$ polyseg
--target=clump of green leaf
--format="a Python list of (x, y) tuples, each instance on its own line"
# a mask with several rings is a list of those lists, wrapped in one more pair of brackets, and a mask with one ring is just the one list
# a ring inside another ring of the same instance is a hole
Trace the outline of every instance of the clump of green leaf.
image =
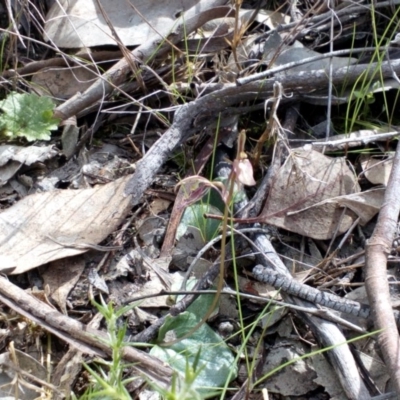
[[(202, 325), (189, 337), (183, 338), (186, 334), (197, 325), (204, 315), (204, 311), (212, 307), (213, 300), (212, 296), (202, 295), (197, 298), (194, 303), (189, 306), (187, 310), (175, 317), (167, 316), (163, 325), (160, 329), (155, 346), (151, 349), (150, 354), (164, 361), (179, 374), (170, 389), (168, 397), (164, 392), (164, 397), (169, 400), (185, 400), (189, 399), (198, 400), (214, 397), (220, 392), (226, 383), (236, 378), (237, 374), (237, 368), (235, 357), (228, 346), (220, 336), (206, 323)], [(172, 345), (168, 343), (168, 338), (173, 341)], [(176, 343), (174, 339), (184, 338)]]
[(28, 141), (43, 140), (50, 140), (51, 130), (56, 130), (58, 127), (59, 120), (53, 117), (53, 110), (55, 106), (53, 102), (50, 98), (33, 94), (24, 94), (12, 92), (2, 101), (0, 101), (0, 108), (2, 112), (0, 115), (0, 130), (1, 136), (13, 139), (20, 137), (25, 137)]

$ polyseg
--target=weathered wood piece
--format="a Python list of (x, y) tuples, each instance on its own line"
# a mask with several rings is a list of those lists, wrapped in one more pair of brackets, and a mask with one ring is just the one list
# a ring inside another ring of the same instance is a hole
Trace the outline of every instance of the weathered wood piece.
[[(60, 313), (55, 309), (11, 283), (7, 278), (0, 276), (0, 301), (18, 313), (22, 315), (81, 351), (88, 354), (97, 355), (101, 357), (110, 356), (112, 351), (108, 344), (108, 337), (107, 332), (92, 328), (78, 321)], [(130, 346), (124, 346), (121, 351), (121, 356), (127, 361), (131, 362), (135, 369), (139, 372), (163, 386), (166, 387), (171, 383), (172, 369), (168, 366), (164, 365), (161, 361), (142, 351)]]

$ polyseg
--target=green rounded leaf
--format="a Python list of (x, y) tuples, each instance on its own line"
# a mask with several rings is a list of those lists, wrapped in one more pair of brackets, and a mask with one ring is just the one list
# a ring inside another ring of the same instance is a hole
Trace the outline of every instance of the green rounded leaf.
[(35, 94), (25, 94), (13, 92), (8, 95), (6, 99), (0, 102), (0, 108), (3, 112), (0, 116), (0, 125), (2, 134), (12, 139), (19, 137), (25, 137), (28, 141), (41, 140), (50, 140), (50, 131), (58, 128), (59, 120), (53, 117), (54, 102), (48, 97), (41, 97)]
[[(184, 375), (187, 363), (191, 365), (197, 364), (197, 374), (194, 385), (205, 397), (209, 395), (215, 395), (215, 393), (210, 393), (210, 389), (204, 389), (212, 387), (219, 388), (224, 386), (226, 382), (235, 379), (237, 372), (237, 368), (233, 354), (220, 336), (215, 333), (207, 324), (203, 324), (200, 328), (189, 337), (182, 340), (168, 347), (168, 343), (164, 343), (162, 347), (155, 345), (149, 353), (166, 362), (174, 369)], [(182, 337), (201, 320), (193, 314), (188, 312), (185, 312), (176, 317), (168, 316), (164, 324), (159, 331), (157, 342), (161, 343), (167, 334), (173, 334), (171, 340)]]

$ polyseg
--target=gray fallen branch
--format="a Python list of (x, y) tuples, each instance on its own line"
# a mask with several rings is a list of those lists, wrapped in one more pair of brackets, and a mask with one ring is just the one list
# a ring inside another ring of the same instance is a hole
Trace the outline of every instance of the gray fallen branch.
[[(365, 400), (370, 398), (369, 394), (362, 381), (356, 367), (354, 359), (347, 345), (341, 346), (334, 346), (340, 343), (344, 343), (346, 339), (340, 330), (337, 324), (325, 319), (319, 318), (306, 312), (298, 312), (309, 326), (319, 344), (323, 347), (333, 347), (333, 349), (326, 354), (335, 370), (344, 390), (350, 399)], [(256, 258), (261, 259), (260, 264), (265, 263), (267, 259), (272, 261), (276, 267), (276, 270), (290, 276), (289, 272), (276, 253), (271, 244), (265, 232), (259, 232), (255, 234), (255, 242), (247, 238), (256, 251), (262, 252)], [(278, 154), (283, 152), (283, 148), (278, 143), (278, 148), (275, 153), (275, 158), (271, 166), (271, 171), (267, 180), (263, 182), (265, 190), (273, 180), (275, 176), (274, 172), (280, 163)], [(314, 305), (283, 293), (283, 297), (288, 303), (310, 309), (314, 309)], [(256, 203), (254, 208), (251, 211), (259, 212), (260, 203)], [(235, 248), (239, 249), (241, 247), (240, 240), (236, 240)], [(243, 217), (242, 213), (245, 212), (246, 207), (238, 212), (239, 217)], [(241, 235), (240, 231), (235, 232)]]
[(233, 11), (230, 7), (217, 7), (226, 3), (226, 0), (203, 0), (200, 6), (196, 5), (184, 13), (174, 26), (166, 27), (164, 34), (166, 36), (164, 40), (156, 33), (151, 39), (135, 49), (130, 54), (130, 62), (124, 57), (91, 85), (84, 93), (79, 93), (68, 100), (55, 109), (55, 115), (63, 120), (75, 115), (81, 111), (97, 102), (116, 89), (126, 81), (131, 71), (130, 63), (134, 63), (138, 68), (140, 63), (145, 63), (152, 59), (156, 55), (159, 57), (167, 52), (171, 47), (179, 42), (190, 33), (199, 28), (207, 22), (216, 18), (232, 15)]
[[(70, 346), (68, 350), (57, 364), (52, 374), (51, 383), (64, 393), (69, 393), (81, 370), (85, 355), (74, 346)], [(98, 329), (103, 318), (104, 317), (98, 312), (87, 325), (89, 328)], [(53, 392), (52, 395), (53, 400), (64, 400), (65, 396)]]
[[(253, 274), (254, 278), (261, 282), (266, 283), (288, 294), (310, 302), (316, 304), (341, 312), (361, 318), (368, 319), (371, 317), (371, 307), (369, 306), (352, 300), (346, 299), (330, 293), (321, 291), (317, 289), (301, 283), (285, 275), (268, 268), (266, 268), (261, 265), (256, 265), (253, 270)], [(393, 309), (397, 325), (400, 327), (400, 313)]]
[(311, 147), (316, 150), (319, 151), (324, 148), (330, 151), (335, 150), (342, 150), (353, 147), (360, 147), (372, 142), (384, 141), (392, 139), (400, 135), (400, 130), (382, 133), (376, 130), (361, 130), (347, 134), (335, 135), (335, 140), (326, 141), (325, 139), (315, 140), (292, 139), (288, 141), (296, 146), (301, 145), (305, 148)]
[[(354, 400), (368, 400), (372, 398), (360, 376), (352, 354), (347, 344), (335, 347), (325, 354), (329, 359), (348, 398)], [(340, 330), (337, 325), (317, 317), (310, 316), (306, 313), (300, 312), (300, 316), (310, 327), (319, 342), (321, 347), (326, 347), (333, 346), (338, 343), (342, 343), (346, 340), (343, 334)], [(291, 274), (281, 260), (268, 238), (264, 235), (260, 234), (256, 234), (254, 238), (255, 250), (262, 253), (257, 257), (258, 262), (269, 269), (273, 269), (283, 275), (288, 276), (291, 280)], [(314, 307), (314, 305), (304, 300), (294, 297), (282, 292), (282, 296), (284, 301), (299, 305), (303, 307)]]
[(396, 388), (397, 395), (400, 399), (400, 340), (395, 318), (391, 307), (389, 287), (386, 276), (387, 264), (387, 258), (392, 246), (397, 226), (400, 209), (400, 142), (398, 142), (392, 168), (386, 190), (383, 204), (380, 210), (373, 234), (366, 244), (365, 249), (366, 260), (365, 265), (365, 283), (369, 301), (372, 311), (374, 324), (377, 329), (383, 329), (377, 338), (381, 349), (386, 366), (390, 372), (394, 387)]
[(351, 54), (362, 53), (366, 51), (388, 51), (389, 47), (387, 46), (378, 48), (374, 47), (355, 49), (349, 49), (333, 51), (328, 53), (321, 54), (317, 56), (308, 57), (298, 61), (290, 62), (280, 66), (272, 68), (262, 72), (253, 74), (236, 80), (236, 85), (241, 86), (247, 84), (251, 82), (268, 78), (277, 74), (291, 69), (295, 67), (311, 63), (336, 56), (351, 55)]
[[(295, 29), (299, 32), (293, 37), (291, 37), (292, 40), (301, 38), (313, 31), (318, 25), (318, 23), (329, 23), (333, 12), (330, 10), (321, 14), (317, 14), (311, 17), (303, 19), (300, 24), (296, 20), (287, 24), (278, 25), (276, 29), (271, 30), (262, 35), (259, 39), (268, 37), (275, 32), (279, 32), (290, 31)], [(349, 3), (344, 7), (335, 10), (335, 19), (351, 14), (351, 15), (369, 13), (373, 10), (375, 10), (389, 7), (393, 7), (400, 4), (400, 0), (391, 0), (377, 3), (373, 5), (364, 3)]]
[[(0, 301), (12, 309), (19, 314), (24, 316), (48, 331), (52, 333), (79, 350), (88, 354), (93, 354), (103, 357), (112, 355), (112, 349), (106, 344), (108, 341), (108, 336), (106, 332), (91, 328), (90, 327), (59, 312), (55, 309), (11, 283), (7, 278), (0, 276)], [(172, 373), (171, 368), (165, 365), (159, 360), (142, 351), (130, 346), (125, 346), (122, 350), (121, 356), (132, 364), (135, 369), (146, 376), (164, 387), (168, 387), (171, 381)]]
[[(234, 84), (227, 84), (222, 88), (197, 99), (180, 107), (175, 114), (173, 124), (164, 134), (150, 149), (141, 161), (137, 162), (137, 170), (128, 183), (125, 190), (126, 195), (132, 195), (132, 204), (135, 205), (139, 203), (142, 195), (151, 183), (156, 173), (177, 146), (183, 143), (190, 135), (201, 130), (204, 126), (212, 124), (219, 116), (228, 117), (233, 112), (231, 108), (228, 115), (225, 111), (231, 106), (246, 101), (263, 100), (273, 95), (274, 82), (278, 81), (282, 84), (284, 95), (288, 96), (292, 93), (304, 93), (326, 87), (328, 83), (328, 78), (325, 70), (314, 70), (291, 75), (279, 75), (269, 80), (252, 82), (239, 87)], [(332, 79), (334, 85), (351, 84), (355, 82), (361, 74), (371, 78), (379, 74), (384, 78), (392, 77), (392, 68), (400, 75), (400, 60), (393, 60), (391, 67), (388, 62), (382, 62), (379, 69), (378, 64), (360, 65), (340, 68), (334, 71)]]
[[(217, 119), (220, 113), (224, 116), (226, 108), (244, 101), (257, 99), (262, 100), (273, 95), (273, 86), (276, 80), (281, 82), (285, 94), (289, 95), (292, 91), (306, 93), (311, 90), (324, 88), (329, 83), (325, 70), (318, 70), (301, 73), (294, 76), (284, 75), (260, 82), (253, 82), (238, 88), (235, 84), (227, 84), (221, 89), (210, 93), (182, 106), (175, 114), (174, 121), (172, 125), (154, 145), (137, 165), (136, 172), (125, 188), (126, 195), (131, 196), (133, 206), (139, 203), (144, 192), (151, 183), (155, 175), (174, 149), (192, 134)], [(343, 387), (349, 398), (353, 399), (368, 400), (370, 396), (358, 373), (354, 360), (347, 346), (341, 346), (329, 352), (328, 357), (332, 357), (332, 361)], [(332, 76), (333, 83), (337, 85), (354, 83), (361, 73), (373, 78), (378, 70), (382, 77), (392, 77), (392, 69), (387, 62), (383, 62), (379, 71), (378, 65), (359, 65), (337, 69)], [(311, 318), (307, 315), (303, 315), (325, 347), (346, 341), (344, 336), (336, 326), (319, 318)], [(400, 59), (392, 62), (393, 69), (400, 73)], [(274, 250), (271, 245), (264, 253), (270, 258)], [(289, 273), (276, 255), (276, 263), (283, 265), (283, 273)], [(288, 297), (288, 301), (300, 302), (300, 300)], [(258, 247), (262, 248), (263, 244), (259, 242)], [(300, 303), (304, 306), (310, 303)]]

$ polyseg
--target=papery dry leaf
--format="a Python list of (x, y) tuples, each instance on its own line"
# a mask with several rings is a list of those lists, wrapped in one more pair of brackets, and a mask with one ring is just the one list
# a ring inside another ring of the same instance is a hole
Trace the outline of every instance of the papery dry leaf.
[(157, 215), (162, 212), (168, 209), (168, 208), (171, 204), (171, 202), (172, 201), (159, 198), (155, 198), (150, 204), (149, 206), (149, 210), (153, 215)]
[(393, 158), (383, 159), (378, 159), (368, 155), (361, 157), (361, 165), (365, 176), (372, 184), (376, 184), (387, 185), (391, 171), (393, 162)]
[(44, 286), (48, 285), (51, 297), (57, 304), (62, 312), (67, 315), (66, 301), (70, 292), (79, 279), (85, 267), (85, 260), (81, 255), (76, 257), (71, 257), (67, 259), (57, 260), (49, 264), (41, 274), (44, 281)]
[(69, 67), (56, 67), (46, 68), (39, 71), (32, 77), (32, 81), (35, 85), (35, 89), (40, 95), (51, 96), (58, 98), (68, 99), (78, 92), (82, 92), (88, 88), (98, 77), (100, 73), (93, 67), (88, 65), (84, 67), (77, 66)]
[[(101, 4), (123, 44), (127, 46), (139, 45), (145, 42), (156, 33), (167, 35), (173, 28), (176, 18), (183, 12), (196, 5), (199, 9), (199, 14), (202, 10), (202, 0), (170, 0), (166, 2), (155, 0), (139, 0), (131, 1), (139, 13), (131, 6), (129, 1), (120, 1), (116, 7), (115, 0), (101, 0)], [(107, 24), (104, 19), (96, 1), (78, 0), (71, 1), (61, 0), (54, 3), (46, 17), (45, 32), (45, 38), (60, 47), (71, 48), (88, 47), (117, 44)]]
[[(34, 375), (38, 379), (46, 380), (46, 368), (42, 365), (32, 356), (26, 352), (21, 351), (17, 349), (13, 349), (12, 352), (3, 352), (0, 356), (0, 382), (1, 386), (0, 391), (0, 400), (7, 400), (18, 398), (18, 399), (31, 400), (37, 399), (41, 390), (35, 381), (22, 374), (18, 373), (15, 369), (16, 367), (24, 371)], [(24, 376), (25, 385), (23, 386), (19, 383)], [(19, 396), (15, 397), (15, 392), (19, 393)]]
[(0, 166), (4, 166), (6, 164), (11, 161), (15, 161), (26, 165), (30, 165), (36, 162), (42, 162), (46, 160), (50, 159), (56, 156), (58, 152), (53, 145), (38, 147), (40, 146), (31, 146), (25, 147), (13, 145), (2, 145), (0, 148)]
[(271, 393), (278, 393), (284, 396), (299, 396), (304, 395), (315, 389), (317, 385), (314, 381), (317, 375), (310, 361), (305, 359), (299, 359), (308, 351), (304, 344), (298, 341), (286, 339), (284, 340), (276, 341), (275, 345), (270, 348), (265, 360), (263, 367), (262, 374), (266, 374), (289, 360), (297, 359), (296, 363), (289, 365), (277, 374), (273, 374), (270, 378), (261, 384), (262, 387), (266, 387)]
[(337, 385), (337, 376), (334, 371), (332, 366), (324, 356), (323, 354), (316, 354), (311, 359), (314, 369), (317, 374), (317, 378), (314, 379), (314, 382), (318, 384), (319, 386), (324, 388), (325, 392), (329, 393), (331, 400), (347, 400), (348, 398), (345, 393), (341, 385)]
[(324, 240), (332, 238), (335, 233), (340, 234), (348, 230), (356, 217), (352, 211), (346, 211), (342, 217), (343, 209), (336, 204), (328, 203), (317, 205), (322, 201), (336, 197), (361, 191), (352, 171), (347, 166), (345, 158), (333, 158), (325, 156), (318, 152), (311, 150), (294, 150), (279, 171), (275, 180), (272, 185), (270, 193), (262, 213), (256, 220), (280, 227), (293, 232), (316, 239)]
[(132, 260), (137, 264), (141, 258), (142, 260), (141, 265), (142, 263), (143, 272), (148, 278), (144, 284), (137, 288), (135, 293), (135, 297), (154, 295), (154, 296), (147, 299), (143, 299), (140, 303), (140, 308), (151, 307), (162, 307), (167, 306), (167, 296), (156, 296), (156, 295), (162, 291), (169, 291), (174, 281), (180, 277), (175, 274), (168, 273), (168, 267), (171, 261), (171, 257), (163, 257), (155, 259), (152, 259), (138, 252), (138, 250), (133, 250), (129, 253)]
[(386, 188), (376, 188), (364, 192), (356, 193), (344, 196), (342, 196), (331, 200), (337, 202), (340, 206), (349, 208), (360, 217), (360, 224), (364, 225), (370, 221), (379, 211), (383, 203)]
[(0, 271), (14, 268), (11, 274), (18, 274), (54, 260), (83, 253), (89, 249), (83, 244), (97, 244), (103, 240), (116, 229), (130, 210), (130, 198), (124, 196), (124, 188), (130, 177), (128, 176), (110, 183), (89, 189), (75, 190), (56, 190), (51, 192), (39, 193), (28, 196), (0, 214)]
[(41, 147), (37, 146), (31, 146), (25, 147), (13, 145), (2, 145), (0, 148), (0, 186), (6, 184), (18, 171), (23, 165), (30, 165), (36, 162), (42, 162), (56, 156), (58, 152), (53, 145)]

